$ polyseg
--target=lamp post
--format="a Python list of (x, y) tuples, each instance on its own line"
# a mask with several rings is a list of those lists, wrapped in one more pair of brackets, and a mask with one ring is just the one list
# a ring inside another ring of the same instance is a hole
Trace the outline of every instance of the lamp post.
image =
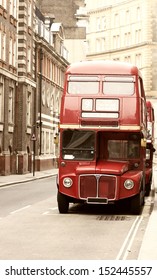
[(41, 155), (42, 151), (42, 74), (43, 68), (42, 70), (43, 64), (43, 52), (41, 47), (40, 50), (40, 68), (39, 83), (39, 121), (40, 137), (39, 151), (39, 155)]
[(36, 138), (35, 133), (33, 133), (31, 137), (31, 141), (33, 141), (33, 176), (35, 176), (35, 143), (37, 139)]

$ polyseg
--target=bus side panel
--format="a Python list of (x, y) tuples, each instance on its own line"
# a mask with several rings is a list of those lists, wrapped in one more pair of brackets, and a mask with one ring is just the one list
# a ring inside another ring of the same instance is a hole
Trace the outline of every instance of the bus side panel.
[(76, 96), (70, 96), (66, 95), (64, 98), (64, 101), (62, 101), (61, 108), (61, 112), (60, 123), (69, 124), (77, 124), (79, 123), (80, 107), (79, 102), (79, 98)]

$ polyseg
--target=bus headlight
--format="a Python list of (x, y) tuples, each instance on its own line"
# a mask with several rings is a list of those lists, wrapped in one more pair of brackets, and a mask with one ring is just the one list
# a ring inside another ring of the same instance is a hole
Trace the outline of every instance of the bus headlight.
[(64, 177), (63, 183), (64, 187), (68, 188), (72, 186), (73, 182), (71, 178), (67, 177), (65, 179)]
[(127, 179), (124, 183), (124, 187), (128, 190), (132, 189), (134, 187), (134, 183), (131, 179)]

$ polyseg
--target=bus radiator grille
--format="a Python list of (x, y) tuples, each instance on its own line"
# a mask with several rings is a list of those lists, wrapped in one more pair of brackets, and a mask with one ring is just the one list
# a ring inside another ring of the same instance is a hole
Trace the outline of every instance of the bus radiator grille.
[(80, 187), (79, 185), (80, 191), (80, 198), (84, 199), (91, 198), (105, 198), (108, 200), (114, 200), (116, 195), (116, 177), (114, 176), (110, 176), (98, 174), (94, 175), (81, 175), (80, 178)]

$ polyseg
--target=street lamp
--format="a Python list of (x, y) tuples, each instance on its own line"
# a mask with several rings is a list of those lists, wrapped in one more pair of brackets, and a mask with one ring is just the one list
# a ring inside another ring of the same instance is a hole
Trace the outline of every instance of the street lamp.
[(39, 120), (40, 138), (39, 151), (39, 155), (41, 155), (42, 151), (42, 74), (43, 68), (42, 70), (43, 62), (42, 64), (43, 58), (43, 51), (41, 47), (40, 49), (40, 68), (39, 72), (40, 70), (39, 81), (39, 92), (40, 90), (39, 95)]

